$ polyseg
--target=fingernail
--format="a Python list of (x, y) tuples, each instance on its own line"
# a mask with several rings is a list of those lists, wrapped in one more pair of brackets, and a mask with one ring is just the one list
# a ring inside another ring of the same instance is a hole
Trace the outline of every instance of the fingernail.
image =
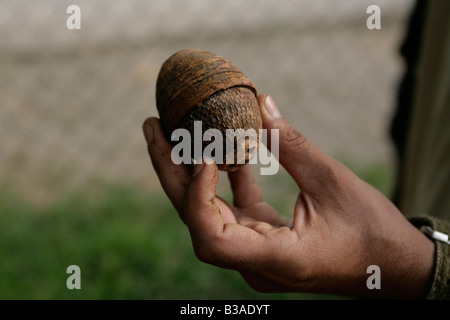
[(147, 142), (147, 144), (150, 144), (153, 140), (154, 134), (153, 127), (149, 124), (146, 122), (145, 121), (143, 128), (144, 136)]
[(211, 165), (215, 163), (215, 160), (212, 158), (206, 156), (204, 157), (203, 158), (203, 162), (207, 164), (207, 165)]
[(194, 168), (192, 173), (192, 177), (194, 177), (198, 175), (200, 173), (204, 166), (204, 162), (200, 162), (202, 163), (196, 164), (195, 163)]
[(263, 106), (267, 114), (272, 118), (280, 118), (281, 116), (281, 115), (273, 99), (270, 95), (267, 95), (265, 101), (264, 106)]

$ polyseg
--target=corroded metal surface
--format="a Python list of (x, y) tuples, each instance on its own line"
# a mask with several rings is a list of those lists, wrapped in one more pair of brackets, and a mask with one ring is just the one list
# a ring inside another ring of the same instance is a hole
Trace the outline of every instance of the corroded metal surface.
[[(196, 50), (183, 50), (171, 56), (162, 66), (157, 80), (156, 93), (157, 108), (166, 137), (170, 142), (171, 133), (177, 128), (186, 128), (193, 134), (194, 121), (202, 121), (203, 131), (213, 128), (221, 130), (225, 138), (226, 129), (255, 129), (257, 133), (262, 126), (262, 121), (256, 97), (256, 89), (253, 83), (237, 68), (225, 59), (206, 51)], [(227, 171), (236, 171), (241, 165), (225, 164), (226, 151), (224, 139), (224, 164), (219, 165), (219, 169)], [(248, 148), (248, 141), (245, 139), (245, 157), (246, 163), (256, 152), (256, 148)], [(235, 149), (235, 161), (239, 160), (237, 156)], [(210, 143), (204, 142), (203, 148)]]

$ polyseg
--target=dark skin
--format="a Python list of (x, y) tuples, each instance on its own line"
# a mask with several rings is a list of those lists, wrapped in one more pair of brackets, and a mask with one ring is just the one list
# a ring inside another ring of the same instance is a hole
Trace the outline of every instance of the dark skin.
[[(188, 228), (190, 233), (195, 254), (201, 261), (221, 267), (237, 270), (253, 289), (264, 292), (307, 292), (341, 294), (357, 297), (402, 298), (421, 298), (425, 296), (433, 266), (434, 244), (406, 220), (399, 210), (381, 193), (360, 179), (343, 165), (320, 150), (284, 119), (270, 96), (261, 93), (258, 98), (265, 130), (279, 129), (279, 161), (296, 182), (300, 192), (294, 207), (292, 225), (286, 225), (276, 210), (263, 201), (261, 191), (254, 178), (251, 168), (247, 164), (236, 172), (228, 173), (233, 193), (233, 205), (216, 195), (218, 173), (217, 164), (196, 164), (192, 170), (184, 164), (176, 165), (171, 161), (171, 146), (165, 138), (158, 118), (150, 118), (145, 121), (143, 128), (152, 162), (164, 190)], [(378, 265), (381, 271), (381, 290), (368, 290), (366, 280), (371, 275), (366, 272), (369, 265)]]

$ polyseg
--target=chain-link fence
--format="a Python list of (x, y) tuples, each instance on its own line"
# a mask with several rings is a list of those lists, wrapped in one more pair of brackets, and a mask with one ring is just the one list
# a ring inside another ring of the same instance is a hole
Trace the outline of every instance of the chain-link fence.
[[(0, 5), (0, 181), (34, 200), (45, 201), (71, 189), (95, 185), (96, 181), (118, 181), (148, 188), (156, 187), (157, 179), (150, 167), (141, 130), (142, 120), (151, 115), (157, 115), (154, 94), (156, 79), (161, 64), (173, 53), (184, 48), (204, 49), (226, 57), (251, 78), (260, 92), (270, 93), (290, 122), (298, 128), (327, 153), (356, 165), (380, 163), (392, 166), (394, 162), (387, 131), (395, 101), (395, 94), (402, 67), (398, 51), (404, 32), (406, 19), (412, 4), (410, 0), (382, 0), (322, 1), (313, 0), (261, 1), (218, 1), (196, 0), (147, 1), (141, 0), (120, 1), (98, 0), (82, 1), (50, 0), (35, 2), (24, 0), (1, 0)], [(367, 7), (376, 3), (381, 9), (381, 30), (371, 30), (366, 27)], [(67, 6), (77, 4), (81, 10), (81, 30), (69, 30), (66, 26)]]

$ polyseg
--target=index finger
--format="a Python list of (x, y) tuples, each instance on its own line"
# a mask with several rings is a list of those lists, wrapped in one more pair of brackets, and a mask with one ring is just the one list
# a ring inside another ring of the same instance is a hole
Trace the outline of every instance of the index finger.
[(186, 192), (185, 203), (185, 216), (187, 225), (192, 239), (194, 250), (198, 258), (205, 262), (219, 266), (240, 270), (248, 266), (248, 264), (254, 264), (265, 252), (266, 247), (262, 244), (265, 240), (265, 236), (252, 229), (236, 223), (225, 223), (223, 216), (226, 214), (220, 211), (232, 209), (218, 205), (220, 204), (215, 194), (218, 177), (218, 170), (216, 165), (198, 164), (194, 170), (193, 175)]
[(172, 147), (165, 138), (159, 121), (157, 118), (151, 117), (146, 120), (143, 125), (143, 130), (147, 141), (148, 151), (154, 168), (159, 178), (162, 187), (176, 209), (182, 218), (183, 200), (190, 177), (190, 173), (187, 167), (183, 164), (176, 165), (171, 158)]

